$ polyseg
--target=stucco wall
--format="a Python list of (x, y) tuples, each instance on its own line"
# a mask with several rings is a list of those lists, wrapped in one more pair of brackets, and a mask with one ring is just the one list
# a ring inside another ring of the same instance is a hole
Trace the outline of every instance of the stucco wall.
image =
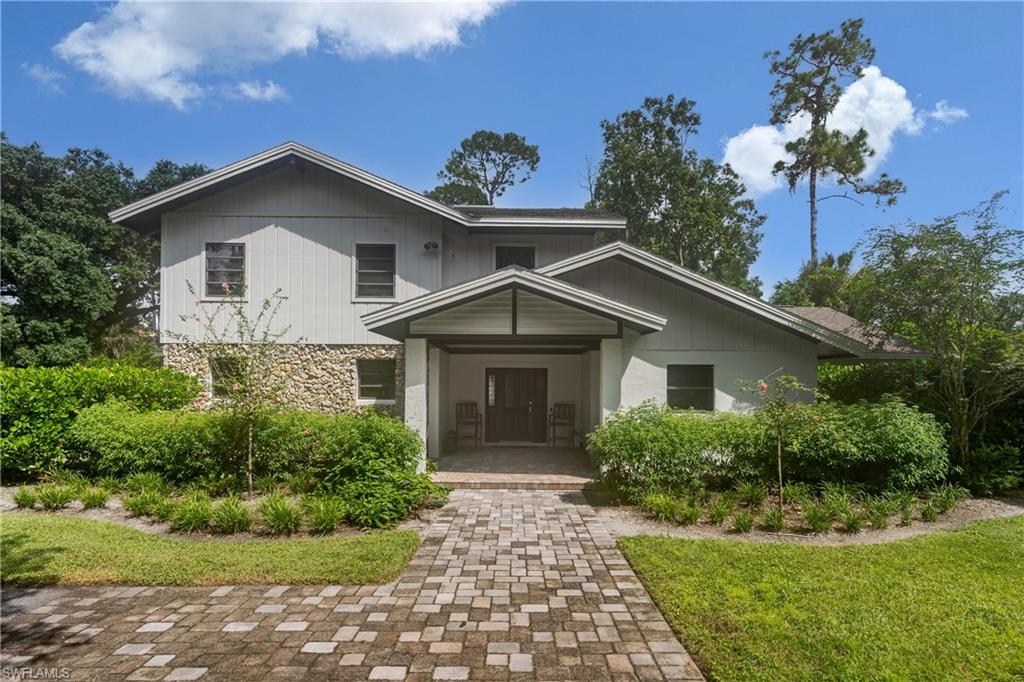
[[(362, 406), (357, 399), (357, 379), (356, 360), (361, 359), (396, 358), (396, 398), (393, 404), (378, 404), (380, 410), (396, 416), (402, 416), (404, 411), (404, 347), (388, 345), (355, 345), (281, 344), (274, 347), (275, 368), (272, 382), (280, 386), (282, 403), (290, 407), (334, 413), (349, 412)], [(201, 345), (172, 343), (163, 345), (164, 364), (168, 367), (196, 376), (206, 388), (208, 396), (210, 391), (209, 351)]]

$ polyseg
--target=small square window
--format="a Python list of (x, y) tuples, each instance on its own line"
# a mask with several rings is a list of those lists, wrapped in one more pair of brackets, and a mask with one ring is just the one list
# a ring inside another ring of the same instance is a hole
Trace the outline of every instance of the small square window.
[(511, 265), (515, 265), (530, 269), (535, 268), (535, 247), (531, 246), (495, 246), (495, 269), (497, 270)]
[(394, 359), (357, 359), (358, 400), (394, 400), (396, 396), (396, 363)]
[(211, 383), (211, 395), (215, 398), (228, 398), (233, 394), (232, 386), (240, 382), (243, 374), (243, 359), (235, 357), (217, 357), (209, 359), (209, 364)]
[(714, 411), (714, 374), (712, 365), (667, 365), (667, 404), (674, 409), (689, 409), (707, 411)]
[(205, 247), (206, 263), (206, 277), (205, 296), (210, 297), (239, 296), (244, 295), (245, 279), (245, 245), (236, 243), (206, 243)]
[(396, 248), (394, 244), (362, 244), (356, 246), (356, 298), (395, 298), (395, 252)]

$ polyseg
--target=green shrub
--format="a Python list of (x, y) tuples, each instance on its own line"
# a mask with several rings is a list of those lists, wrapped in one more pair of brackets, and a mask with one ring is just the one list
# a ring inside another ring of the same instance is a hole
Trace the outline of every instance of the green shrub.
[(938, 509), (932, 500), (929, 500), (921, 504), (919, 512), (922, 520), (926, 522), (932, 522), (936, 521), (939, 513)]
[(777, 532), (782, 531), (785, 526), (785, 516), (782, 510), (774, 508), (764, 512), (761, 522), (761, 526), (763, 530), (771, 532)]
[(783, 499), (787, 502), (799, 505), (804, 505), (813, 501), (815, 496), (813, 487), (806, 483), (788, 483), (783, 486)]
[(229, 534), (249, 531), (253, 523), (252, 515), (249, 509), (239, 498), (229, 497), (216, 504), (213, 508), (210, 523), (210, 528), (212, 532), (220, 534)]
[(834, 512), (825, 505), (821, 503), (811, 503), (804, 508), (803, 513), (803, 522), (805, 527), (813, 533), (821, 533), (826, 532), (832, 528), (835, 518)]
[(679, 524), (685, 526), (692, 525), (698, 522), (701, 516), (702, 511), (701, 507), (691, 502), (685, 504), (680, 511), (677, 521)]
[(640, 505), (643, 510), (650, 516), (658, 520), (668, 522), (677, 522), (682, 512), (683, 506), (682, 500), (664, 493), (650, 493), (643, 498)]
[(165, 498), (164, 494), (155, 490), (144, 490), (137, 493), (124, 496), (122, 500), (123, 507), (128, 511), (131, 516), (141, 517), (142, 516), (154, 516), (154, 512), (156, 508)]
[(0, 429), (0, 449), (4, 454), (0, 475), (8, 479), (34, 476), (72, 462), (70, 455), (73, 451), (67, 446), (66, 435), (77, 414), (89, 406), (117, 399), (139, 409), (176, 409), (188, 405), (199, 395), (200, 386), (194, 378), (166, 369), (143, 369), (122, 364), (105, 367), (78, 366), (66, 367), (0, 368), (0, 414), (4, 415)]
[(736, 493), (738, 498), (744, 503), (751, 507), (758, 507), (767, 497), (768, 493), (765, 484), (749, 482), (745, 482), (736, 486)]
[(1009, 443), (996, 444), (986, 443), (972, 450), (970, 467), (963, 475), (963, 482), (976, 495), (991, 495), (1020, 487), (1024, 484), (1024, 456), (1021, 449)]
[(859, 533), (863, 528), (865, 520), (864, 514), (860, 511), (855, 509), (850, 509), (840, 517), (840, 528), (844, 533), (851, 534)]
[(85, 509), (104, 508), (107, 504), (110, 498), (110, 493), (102, 487), (90, 487), (80, 494), (80, 498)]
[(735, 498), (730, 494), (726, 493), (719, 496), (709, 505), (708, 512), (708, 518), (711, 523), (720, 524), (732, 513), (735, 506)]
[(213, 515), (213, 508), (208, 496), (193, 493), (178, 503), (173, 512), (170, 519), (172, 530), (187, 533), (205, 531), (210, 527)]
[(158, 492), (162, 493), (168, 490), (167, 484), (160, 475), (154, 472), (145, 472), (127, 475), (121, 482), (120, 488), (129, 493), (139, 493), (147, 491)]
[[(687, 490), (708, 479), (772, 481), (775, 477), (775, 439), (763, 414), (712, 414), (678, 413), (650, 402), (612, 415), (588, 437), (588, 449), (603, 474), (635, 501), (648, 491), (677, 492)], [(933, 417), (890, 397), (875, 403), (794, 405), (794, 427), (787, 431), (783, 444), (784, 476), (795, 483), (850, 482), (878, 490), (891, 487), (918, 489), (937, 483), (948, 471), (948, 455), (943, 429)]]
[(754, 523), (754, 516), (748, 511), (744, 510), (736, 513), (733, 517), (732, 531), (742, 534), (748, 533), (753, 529)]
[(889, 518), (893, 510), (893, 504), (887, 499), (877, 497), (868, 499), (863, 502), (863, 508), (869, 524), (874, 528), (879, 529), (888, 528)]
[(328, 534), (334, 532), (342, 521), (345, 515), (345, 504), (340, 498), (333, 496), (318, 496), (308, 501), (305, 507), (306, 515), (310, 526), (313, 532), (319, 534)]
[(36, 493), (43, 509), (49, 511), (53, 511), (65, 508), (71, 501), (75, 499), (75, 493), (73, 489), (67, 486), (48, 484), (46, 485), (41, 485), (36, 488)]
[(274, 494), (263, 499), (259, 507), (259, 513), (265, 527), (271, 534), (280, 535), (290, 535), (298, 531), (301, 526), (302, 516), (299, 508), (280, 495)]
[(12, 499), (18, 509), (32, 509), (38, 501), (38, 496), (33, 489), (25, 486), (20, 486), (18, 490), (13, 494)]

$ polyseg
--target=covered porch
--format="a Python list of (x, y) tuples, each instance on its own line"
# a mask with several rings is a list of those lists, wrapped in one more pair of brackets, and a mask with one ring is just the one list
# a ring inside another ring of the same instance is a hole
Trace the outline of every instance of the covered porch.
[(534, 485), (548, 477), (561, 487), (580, 487), (594, 475), (582, 449), (585, 435), (619, 407), (624, 330), (644, 334), (663, 329), (665, 318), (529, 270), (510, 267), (461, 285), (457, 285), (364, 316), (368, 329), (405, 343), (405, 420), (424, 437), (428, 457), (438, 462), (443, 478), (459, 474), (467, 482), (491, 482), (498, 475), (506, 485), (533, 478)]

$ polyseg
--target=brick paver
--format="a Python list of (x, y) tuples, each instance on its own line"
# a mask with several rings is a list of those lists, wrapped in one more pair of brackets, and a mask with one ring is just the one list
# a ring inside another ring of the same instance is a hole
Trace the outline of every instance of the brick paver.
[(457, 490), (434, 520), (413, 560), (398, 581), (382, 586), (233, 586), (194, 588), (99, 587), (33, 590), (7, 588), (3, 595), (3, 666), (9, 668), (70, 668), (71, 679), (184, 680), (291, 678), (367, 680), (624, 680), (701, 679), (700, 673), (667, 625), (597, 517), (578, 493), (545, 491)]

